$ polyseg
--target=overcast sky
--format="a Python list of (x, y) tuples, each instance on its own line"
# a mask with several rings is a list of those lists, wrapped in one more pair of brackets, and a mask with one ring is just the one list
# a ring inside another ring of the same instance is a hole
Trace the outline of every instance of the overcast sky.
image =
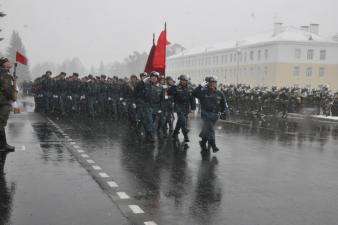
[[(158, 36), (166, 20), (168, 25), (168, 39), (173, 43), (179, 43), (188, 48), (220, 42), (231, 39), (242, 38), (272, 28), (272, 24), (277, 20), (287, 25), (296, 26), (307, 25), (311, 23), (320, 23), (320, 35), (331, 36), (338, 32), (338, 0), (248, 0), (244, 1), (238, 0), (231, 1), (223, 0), (127, 0), (120, 1), (116, 0), (0, 0), (0, 10), (8, 15), (0, 20), (1, 36), (9, 40), (13, 29), (17, 30), (23, 39), (31, 65), (41, 61), (47, 61), (60, 62), (67, 58), (78, 56), (85, 65), (98, 65), (101, 60), (105, 62), (120, 61), (133, 51), (148, 52), (152, 42), (152, 32)], [(4, 51), (8, 43), (4, 40), (0, 45), (0, 50)]]

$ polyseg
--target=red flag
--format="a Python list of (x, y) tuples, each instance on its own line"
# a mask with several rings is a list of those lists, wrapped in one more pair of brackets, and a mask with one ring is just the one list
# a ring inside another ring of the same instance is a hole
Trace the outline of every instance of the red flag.
[(16, 52), (16, 61), (24, 65), (27, 65), (28, 60), (27, 59), (25, 56), (18, 52)]
[(147, 61), (144, 71), (145, 72), (149, 73), (153, 71), (154, 70), (153, 65), (154, 55), (156, 47), (154, 42), (154, 38), (155, 38), (153, 35), (153, 44), (150, 51)]
[(166, 33), (166, 29), (163, 31), (162, 31), (158, 39), (157, 44), (154, 55), (153, 66), (154, 69), (162, 75), (166, 74), (165, 73), (166, 57), (166, 46), (171, 43), (167, 41)]

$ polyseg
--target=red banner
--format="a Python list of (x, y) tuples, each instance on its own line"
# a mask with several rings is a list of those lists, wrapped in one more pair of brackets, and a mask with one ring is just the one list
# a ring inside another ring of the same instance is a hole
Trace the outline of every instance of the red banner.
[(158, 39), (157, 44), (154, 55), (153, 66), (154, 70), (158, 71), (161, 75), (164, 75), (165, 71), (166, 61), (166, 46), (171, 43), (167, 41), (166, 32), (166, 30), (165, 30), (163, 31), (162, 31)]
[(28, 61), (26, 57), (20, 53), (18, 52), (16, 52), (16, 61), (24, 65), (27, 65)]

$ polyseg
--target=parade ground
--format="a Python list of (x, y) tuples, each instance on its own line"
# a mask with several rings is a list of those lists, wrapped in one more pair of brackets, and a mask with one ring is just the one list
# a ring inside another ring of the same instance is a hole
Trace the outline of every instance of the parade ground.
[(18, 114), (12, 114), (6, 127), (9, 143), (16, 145), (16, 152), (8, 154), (4, 172), (0, 180), (0, 224), (30, 225), (43, 224), (56, 225), (65, 224), (90, 224), (103, 225), (107, 224), (182, 225), (196, 224), (201, 225), (250, 225), (254, 224), (267, 225), (280, 224), (287, 225), (335, 225), (338, 220), (338, 182), (336, 178), (338, 169), (338, 124), (332, 121), (291, 118), (284, 120), (274, 120), (258, 121), (239, 118), (231, 118), (217, 124), (216, 137), (220, 152), (201, 155), (198, 134), (200, 130), (200, 117), (191, 115), (189, 124), (191, 141), (186, 145), (180, 142), (174, 142), (170, 139), (158, 140), (153, 144), (147, 143), (130, 130), (124, 121), (114, 121), (81, 117), (63, 118), (43, 115), (29, 111)]

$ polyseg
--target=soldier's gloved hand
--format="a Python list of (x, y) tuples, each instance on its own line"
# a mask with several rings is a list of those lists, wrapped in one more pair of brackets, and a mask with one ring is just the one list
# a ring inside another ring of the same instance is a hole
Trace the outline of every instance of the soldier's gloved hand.
[(203, 88), (204, 87), (207, 85), (207, 82), (205, 81), (200, 84)]
[(112, 100), (111, 97), (108, 97), (108, 101), (111, 101)]
[(132, 105), (135, 110), (136, 108), (136, 104), (134, 102)]
[(224, 112), (220, 114), (220, 119), (222, 120), (226, 120), (227, 118), (227, 114), (228, 113)]
[(169, 98), (166, 94), (165, 97), (165, 99), (168, 99)]
[(125, 106), (126, 106), (126, 102), (121, 103)]
[(120, 98), (120, 101), (123, 101), (123, 98)]
[(158, 114), (161, 114), (162, 112), (162, 110), (158, 110)]
[(166, 85), (162, 85), (163, 88), (166, 89), (169, 87)]

